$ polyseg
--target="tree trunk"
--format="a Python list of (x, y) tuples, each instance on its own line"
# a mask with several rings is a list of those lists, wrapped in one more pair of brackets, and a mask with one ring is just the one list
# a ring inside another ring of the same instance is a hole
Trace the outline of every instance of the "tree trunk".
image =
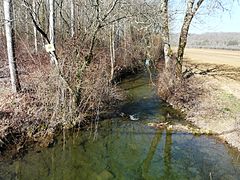
[(75, 0), (71, 0), (70, 3), (71, 8), (70, 6), (71, 9), (71, 37), (73, 37), (75, 33)]
[[(43, 31), (46, 32), (47, 32), (47, 23), (48, 25), (47, 20), (48, 22), (47, 18), (48, 20), (47, 15), (48, 17), (47, 12), (48, 12), (47, 9), (49, 8), (46, 8), (50, 5), (49, 4), (47, 0), (46, 1), (42, 1), (40, 4), (40, 8), (39, 6), (40, 12), (39, 23), (41, 26)], [(41, 37), (42, 44), (44, 47), (45, 43), (45, 40), (43, 36), (39, 36)]]
[[(49, 26), (50, 38), (50, 42), (54, 47), (55, 49), (55, 0), (49, 0)], [(54, 52), (50, 52), (51, 59), (51, 63), (57, 65), (58, 65), (57, 59), (56, 57), (55, 50)]]
[(189, 31), (190, 25), (192, 21), (192, 20), (196, 13), (199, 8), (204, 1), (205, 0), (197, 0), (199, 1), (195, 4), (195, 8), (194, 5), (195, 0), (188, 0), (187, 5), (187, 9), (185, 15), (183, 24), (181, 29), (181, 33), (180, 33), (178, 49), (177, 54), (177, 74), (180, 75), (182, 74), (182, 67), (184, 52), (187, 42), (188, 33)]
[(124, 36), (123, 34), (124, 42), (124, 57), (123, 55), (124, 60), (124, 64), (127, 64), (127, 55), (128, 51), (127, 53), (128, 41), (128, 32), (127, 34), (128, 30), (128, 24), (126, 24), (128, 23), (124, 24), (124, 29), (123, 27), (124, 31), (123, 29)]
[[(5, 36), (5, 29), (4, 28), (6, 27), (2, 26), (0, 27), (1, 31), (1, 35), (0, 33), (1, 37), (3, 37)], [(4, 11), (1, 7), (0, 9), (0, 16), (3, 17), (4, 17)], [(2, 3), (0, 6), (3, 6)]]
[[(29, 28), (28, 21), (29, 23), (28, 18), (28, 13), (26, 13), (25, 16), (25, 20), (26, 24), (25, 22), (26, 34), (26, 38), (27, 42), (29, 42)], [(30, 44), (28, 44), (28, 45), (29, 45)]]
[(20, 91), (21, 89), (16, 63), (15, 53), (14, 44), (14, 38), (13, 19), (13, 7), (12, 0), (4, 0), (4, 9), (5, 27), (6, 33), (7, 49), (9, 65), (11, 82), (12, 86), (12, 91), (15, 93)]
[(110, 49), (111, 65), (111, 74), (110, 81), (113, 81), (114, 77), (114, 73), (115, 59), (115, 32), (114, 25), (112, 25), (110, 32)]
[(54, 6), (55, 8), (54, 4), (55, 0), (49, 0), (49, 25), (50, 39), (50, 43), (54, 45), (55, 45), (55, 19)]
[(165, 65), (165, 69), (169, 69), (171, 65), (171, 51), (170, 47), (169, 32), (169, 25), (168, 8), (168, 0), (161, 0), (161, 9), (162, 25), (162, 36), (164, 44), (164, 57)]
[[(35, 46), (34, 50), (35, 48), (35, 53), (39, 52), (38, 51), (38, 45), (37, 34), (37, 30), (34, 24), (33, 28), (34, 36), (34, 48)], [(33, 6), (34, 16), (36, 16), (36, 0), (33, 0)], [(36, 17), (35, 18), (36, 20)]]
[(182, 70), (183, 58), (184, 52), (187, 42), (188, 33), (191, 21), (193, 17), (189, 15), (187, 15), (185, 16), (186, 20), (185, 18), (181, 31), (179, 39), (179, 43), (177, 53), (177, 73), (179, 76), (182, 72)]

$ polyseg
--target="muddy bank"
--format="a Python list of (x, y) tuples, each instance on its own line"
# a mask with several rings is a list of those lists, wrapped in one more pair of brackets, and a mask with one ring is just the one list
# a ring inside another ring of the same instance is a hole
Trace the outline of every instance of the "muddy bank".
[(201, 128), (211, 132), (232, 146), (237, 148), (240, 150), (240, 95), (239, 89), (240, 89), (239, 71), (240, 72), (238, 68), (231, 67), (223, 65), (201, 64), (189, 64), (188, 62), (187, 67), (192, 69), (193, 75), (184, 82), (184, 87), (179, 90), (176, 94), (177, 96), (170, 98), (169, 101), (175, 108), (178, 108), (185, 112), (186, 116), (186, 120)]

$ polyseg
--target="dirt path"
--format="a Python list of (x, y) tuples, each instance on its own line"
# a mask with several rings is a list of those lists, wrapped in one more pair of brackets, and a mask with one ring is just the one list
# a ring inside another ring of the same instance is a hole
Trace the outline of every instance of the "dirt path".
[(191, 68), (195, 75), (190, 78), (190, 83), (204, 90), (201, 96), (197, 97), (199, 103), (195, 105), (187, 111), (187, 120), (191, 122), (201, 128), (209, 130), (219, 135), (220, 139), (221, 138), (234, 147), (237, 147), (240, 151), (240, 52), (238, 51), (212, 50), (196, 49), (188, 49), (186, 57), (188, 58), (185, 64), (187, 68)]

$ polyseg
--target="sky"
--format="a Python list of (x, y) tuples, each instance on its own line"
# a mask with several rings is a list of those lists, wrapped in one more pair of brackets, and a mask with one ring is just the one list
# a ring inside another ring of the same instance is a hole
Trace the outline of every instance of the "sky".
[[(220, 11), (220, 9), (217, 13), (208, 15), (200, 15), (194, 19), (190, 27), (190, 33), (195, 33), (199, 34), (207, 32), (240, 32), (240, 1), (238, 2), (235, 0), (234, 4), (228, 5), (228, 7), (229, 11)], [(175, 28), (175, 32), (179, 32), (181, 28), (178, 24)], [(227, 1), (230, 2), (229, 0)]]

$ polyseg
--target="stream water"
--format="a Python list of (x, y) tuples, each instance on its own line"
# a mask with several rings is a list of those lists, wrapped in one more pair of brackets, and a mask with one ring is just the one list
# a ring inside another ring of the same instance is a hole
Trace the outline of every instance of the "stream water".
[[(156, 97), (154, 88), (150, 86), (147, 76), (139, 76), (125, 81), (121, 85), (127, 92), (129, 97), (127, 102), (122, 105), (121, 111), (125, 113), (125, 117), (113, 118), (99, 122), (98, 132), (88, 131), (83, 131), (69, 133), (65, 134), (65, 138), (59, 137), (54, 146), (37, 152), (31, 151), (21, 159), (7, 162), (0, 162), (0, 179), (24, 179), (28, 180), (37, 179), (67, 179), (71, 180), (78, 179), (82, 180), (128, 179), (175, 179), (179, 180), (188, 179), (224, 179), (228, 180), (235, 179), (240, 179), (240, 160), (238, 152), (224, 144), (220, 143), (214, 138), (210, 136), (195, 136), (189, 133), (177, 132), (166, 130), (157, 130), (147, 126), (148, 122), (163, 121), (181, 122), (183, 121), (179, 115), (165, 103)], [(127, 116), (134, 115), (138, 120), (132, 120)]]

